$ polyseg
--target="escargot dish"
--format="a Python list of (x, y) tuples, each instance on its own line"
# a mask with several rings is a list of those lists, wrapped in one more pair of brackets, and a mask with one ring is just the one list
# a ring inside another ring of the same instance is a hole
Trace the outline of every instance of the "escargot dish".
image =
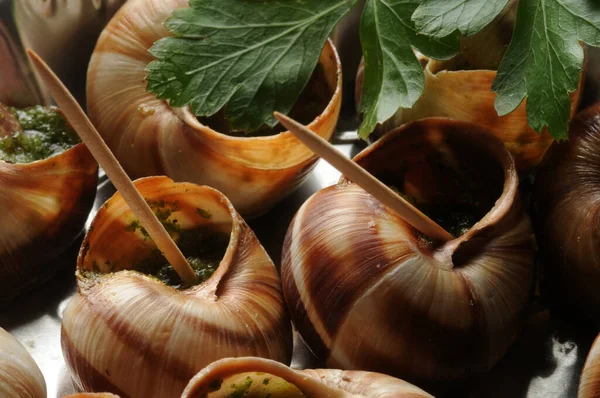
[(276, 398), (335, 397), (420, 398), (433, 398), (430, 394), (409, 383), (383, 374), (360, 371), (343, 371), (334, 369), (294, 370), (275, 361), (259, 358), (249, 357), (245, 358), (229, 358), (218, 361), (206, 367), (192, 379), (183, 393), (182, 398), (200, 398), (239, 397), (260, 398), (265, 397)]
[[(158, 99), (146, 90), (146, 66), (154, 59), (147, 50), (159, 39), (169, 34), (163, 23), (175, 9), (187, 6), (188, 0), (129, 0), (119, 11), (107, 26), (100, 37), (89, 65), (87, 84), (87, 103), (90, 118), (127, 172), (133, 178), (154, 175), (166, 175), (175, 180), (208, 185), (224, 193), (244, 217), (262, 214), (302, 182), (316, 162), (316, 157), (289, 132), (266, 131), (264, 136), (251, 136), (229, 130), (227, 121), (218, 115), (207, 119), (197, 119), (188, 108), (171, 108), (167, 102)], [(300, 120), (325, 139), (331, 138), (337, 122), (341, 104), (341, 65), (331, 41), (326, 43), (312, 78), (291, 114)]]
[(541, 263), (549, 296), (557, 298), (559, 304), (571, 304), (573, 308), (578, 308), (581, 315), (593, 319), (596, 323), (600, 322), (600, 298), (597, 291), (600, 286), (600, 249), (598, 245), (600, 238), (598, 227), (600, 211), (600, 198), (597, 193), (600, 188), (600, 159), (598, 155), (600, 148), (600, 102), (584, 110), (574, 118), (570, 125), (568, 142), (554, 144), (548, 151), (539, 169), (536, 179), (534, 193), (534, 220), (537, 241), (540, 248)]
[(580, 381), (578, 391), (578, 398), (600, 398), (600, 340), (598, 336), (594, 342), (586, 359), (586, 361), (580, 377)]
[(58, 109), (38, 106), (22, 110), (6, 107), (0, 104), (0, 219), (2, 223), (0, 230), (0, 299), (11, 298), (36, 280), (41, 280), (51, 275), (58, 267), (51, 261), (65, 249), (81, 234), (85, 221), (92, 206), (96, 191), (98, 166), (85, 146), (79, 143), (78, 137), (68, 124)]
[(39, 368), (33, 359), (24, 347), (11, 335), (0, 327), (0, 396), (5, 397), (34, 398), (46, 398), (46, 386), (44, 378)]
[[(404, 123), (428, 117), (445, 117), (472, 122), (482, 126), (503, 142), (514, 157), (517, 167), (521, 170), (527, 170), (539, 164), (545, 153), (554, 140), (550, 134), (545, 130), (540, 134), (528, 126), (525, 100), (512, 113), (499, 117), (494, 105), (497, 94), (492, 91), (492, 84), (496, 76), (498, 67), (511, 38), (516, 16), (517, 1), (512, 0), (505, 10), (494, 22), (473, 36), (461, 38), (460, 44), (461, 54), (449, 61), (436, 61), (421, 54), (417, 54), (424, 70), (425, 88), (419, 100), (409, 109), (401, 108), (383, 127), (383, 131), (390, 131)], [(576, 113), (581, 97), (585, 73), (581, 74), (577, 91), (571, 94), (571, 118)], [(356, 92), (358, 98), (362, 90), (362, 85), (364, 70), (361, 65), (358, 72)]]
[(307, 200), (299, 210), (288, 230), (283, 247), (282, 276), (285, 297), (295, 325), (311, 350), (329, 366), (344, 369), (372, 370), (411, 380), (447, 380), (461, 378), (469, 373), (489, 369), (500, 359), (516, 337), (531, 295), (533, 280), (532, 230), (518, 194), (518, 179), (513, 159), (502, 144), (476, 125), (447, 119), (432, 118), (408, 124), (392, 132), (356, 156), (354, 160), (431, 217), (457, 238), (444, 243), (437, 242), (421, 234), (359, 187), (344, 178), (337, 185), (321, 190)]
[(83, 391), (107, 391), (126, 397), (178, 397), (194, 374), (211, 362), (229, 356), (260, 356), (287, 363), (291, 360), (292, 337), (290, 321), (285, 308), (279, 277), (273, 263), (253, 233), (223, 194), (211, 188), (188, 183), (176, 183), (166, 177), (149, 177), (135, 181), (136, 186), (181, 249), (198, 276), (200, 285), (185, 286), (150, 239), (120, 195), (116, 194), (102, 206), (83, 242), (77, 264), (78, 292), (69, 303), (63, 315), (61, 342), (65, 359), (76, 385)]

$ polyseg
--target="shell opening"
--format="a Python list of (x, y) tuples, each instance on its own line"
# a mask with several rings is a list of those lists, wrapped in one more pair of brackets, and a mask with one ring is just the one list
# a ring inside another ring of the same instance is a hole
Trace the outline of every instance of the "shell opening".
[(419, 132), (397, 135), (396, 139), (405, 143), (378, 146), (370, 155), (356, 158), (360, 164), (456, 237), (465, 233), (492, 209), (503, 191), (505, 178), (502, 166), (497, 159), (472, 140), (465, 139), (459, 134), (444, 134), (435, 130), (427, 133)]
[[(215, 193), (211, 188), (195, 186), (191, 189), (186, 188), (187, 184), (172, 184), (175, 188), (175, 192), (142, 192), (148, 203), (165, 228), (173, 238), (198, 276), (198, 285), (211, 277), (224, 259), (233, 239), (233, 221), (232, 210), (224, 201), (200, 199), (205, 190)], [(82, 249), (83, 261), (80, 271), (101, 274), (108, 274), (126, 270), (141, 272), (177, 289), (185, 289), (191, 287), (183, 284), (179, 276), (154, 244), (145, 230), (120, 197), (115, 196), (106, 203), (101, 211), (108, 212), (114, 211), (114, 217), (97, 217), (99, 224), (94, 221)], [(109, 233), (111, 237), (109, 242), (101, 242), (102, 237)], [(184, 193), (190, 192), (190, 198), (180, 195)]]
[[(336, 89), (336, 81), (331, 79), (326, 72), (325, 66), (322, 62), (318, 63), (309, 80), (290, 112), (289, 116), (305, 125), (309, 124), (323, 113), (333, 96)], [(287, 130), (279, 123), (272, 128), (264, 125), (257, 131), (251, 132), (232, 130), (224, 114), (223, 109), (216, 114), (210, 117), (201, 117), (197, 118), (199, 122), (215, 131), (227, 135), (239, 137), (252, 137), (277, 135)]]

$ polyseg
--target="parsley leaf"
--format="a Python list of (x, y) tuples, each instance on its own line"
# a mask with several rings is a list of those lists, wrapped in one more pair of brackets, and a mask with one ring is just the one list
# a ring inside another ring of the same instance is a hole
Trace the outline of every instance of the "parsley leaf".
[(579, 41), (595, 46), (600, 45), (600, 3), (595, 0), (520, 0), (513, 38), (501, 63), (492, 88), (498, 95), (495, 102), (495, 108), (500, 116), (510, 113), (527, 97), (527, 111), (528, 123), (533, 129), (540, 131), (547, 125), (550, 133), (557, 139), (566, 138), (570, 116), (570, 100), (569, 93), (577, 89), (584, 58), (584, 52)]
[(413, 51), (413, 47), (429, 57), (440, 59), (449, 59), (458, 52), (458, 39), (455, 35), (439, 40), (417, 34), (411, 17), (421, 0), (367, 0), (361, 21), (360, 34), (365, 64), (364, 82), (361, 100), (361, 110), (364, 114), (363, 122), (359, 128), (359, 135), (364, 139), (371, 133), (377, 124), (386, 121), (401, 107), (409, 108), (418, 100), (424, 88), (423, 70)]
[(433, 37), (445, 37), (458, 29), (464, 36), (469, 36), (478, 32), (495, 19), (506, 6), (510, 0), (422, 0), (421, 4), (416, 10), (412, 17), (419, 34), (424, 34)]
[(262, 0), (190, 0), (190, 8), (176, 10), (165, 25), (175, 36), (158, 40), (149, 52), (158, 59), (148, 65), (147, 89), (161, 99), (169, 99), (172, 106), (181, 107), (189, 104), (196, 116), (212, 116), (223, 108), (230, 125), (234, 130), (255, 131), (263, 125), (274, 126), (277, 122), (272, 111), (289, 112), (305, 86), (317, 64), (322, 49), (330, 33), (341, 17), (353, 7), (358, 0), (291, 0), (266, 2)]

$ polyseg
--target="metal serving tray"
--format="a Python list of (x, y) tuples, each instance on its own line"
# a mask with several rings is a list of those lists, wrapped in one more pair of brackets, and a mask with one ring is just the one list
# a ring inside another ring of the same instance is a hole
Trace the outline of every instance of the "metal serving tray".
[[(538, 298), (533, 305), (521, 337), (492, 371), (460, 383), (425, 387), (438, 397), (505, 397), (548, 398), (576, 397), (579, 375), (591, 344), (597, 332), (595, 328), (550, 312)], [(27, 349), (39, 365), (46, 380), (49, 398), (60, 397), (75, 391), (63, 359), (60, 344), (60, 332), (62, 312), (76, 289), (74, 272), (77, 253), (81, 242), (81, 238), (57, 260), (61, 269), (52, 279), (19, 297), (12, 303), (0, 309), (0, 325), (15, 336)], [(337, 182), (340, 173), (321, 160), (305, 183), (296, 191), (278, 204), (268, 214), (248, 222), (278, 267), (284, 235), (293, 216), (304, 201), (316, 191)], [(346, 98), (341, 120), (334, 143), (346, 156), (353, 156), (366, 145), (357, 139), (355, 131), (357, 122), (352, 110), (352, 98)], [(8, 38), (16, 39), (16, 29), (11, 9), (13, 5), (10, 0), (0, 0), (0, 67), (7, 62)], [(94, 34), (98, 34), (102, 24), (123, 0), (65, 0), (67, 5), (76, 3), (84, 8), (93, 3), (95, 8), (89, 8), (97, 20), (90, 22)], [(599, 98), (595, 83), (600, 81), (600, 51), (590, 49), (589, 76), (583, 103), (587, 104)], [(292, 364), (294, 368), (325, 367), (317, 361), (296, 334)], [(19, 74), (23, 81), (11, 80), (12, 83), (20, 83), (29, 96), (40, 102), (48, 102), (48, 96), (33, 83), (30, 71), (20, 64)], [(112, 184), (101, 175), (96, 201), (88, 223), (105, 200), (115, 192)], [(64, 77), (72, 77), (67, 83), (80, 100), (83, 96), (82, 75), (70, 74), (69, 69), (62, 64)], [(79, 43), (77, 50), (84, 58), (89, 56), (93, 41)], [(339, 48), (346, 63), (357, 64), (357, 58), (351, 52), (344, 54), (344, 44)], [(351, 92), (353, 71), (346, 69), (346, 92)], [(32, 1), (56, 7), (56, 0)], [(339, 36), (356, 40), (356, 35), (342, 32)], [(6, 80), (8, 75), (0, 73), (0, 90)], [(13, 49), (17, 55), (21, 50), (18, 38)], [(78, 65), (86, 65), (85, 61), (77, 59)], [(25, 3), (29, 0), (13, 0)]]

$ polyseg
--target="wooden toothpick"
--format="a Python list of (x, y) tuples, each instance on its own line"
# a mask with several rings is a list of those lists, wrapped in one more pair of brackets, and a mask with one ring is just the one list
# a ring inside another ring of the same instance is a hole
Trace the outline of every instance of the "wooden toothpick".
[(285, 127), (310, 149), (382, 203), (390, 208), (412, 226), (424, 234), (437, 239), (445, 241), (453, 239), (452, 235), (395, 192), (353, 161), (345, 156), (331, 144), (298, 122), (276, 111), (275, 116), (281, 123)]
[(189, 285), (193, 285), (197, 279), (193, 270), (173, 240), (129, 178), (100, 135), (70, 92), (42, 59), (33, 51), (28, 49), (27, 52), (35, 68), (69, 122), (117, 189), (156, 245), (184, 282)]

